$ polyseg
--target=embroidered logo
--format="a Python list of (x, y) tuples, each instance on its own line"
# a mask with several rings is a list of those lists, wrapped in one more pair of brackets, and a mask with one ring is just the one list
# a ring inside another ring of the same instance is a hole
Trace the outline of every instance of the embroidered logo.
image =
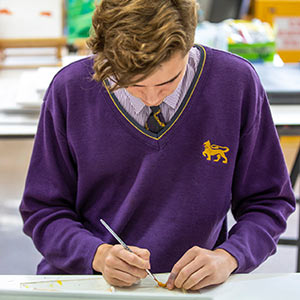
[(211, 161), (211, 157), (213, 156), (217, 156), (216, 159), (212, 160), (215, 162), (218, 162), (222, 156), (223, 160), (221, 161), (225, 164), (229, 163), (228, 162), (228, 160), (225, 154), (225, 153), (229, 151), (229, 148), (227, 147), (211, 144), (209, 140), (203, 144), (204, 146), (204, 150), (202, 153), (203, 156), (207, 158), (208, 161)]

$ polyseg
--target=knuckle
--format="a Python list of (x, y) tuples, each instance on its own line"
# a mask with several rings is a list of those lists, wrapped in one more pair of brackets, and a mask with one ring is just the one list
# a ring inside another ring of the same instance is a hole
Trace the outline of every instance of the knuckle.
[(122, 245), (118, 244), (117, 244), (113, 246), (113, 250), (116, 252), (124, 251), (128, 251), (124, 249)]
[(189, 275), (188, 271), (184, 269), (184, 270), (181, 271), (179, 275), (179, 276), (183, 278), (187, 278), (188, 274)]
[(191, 282), (193, 286), (198, 283), (198, 280), (197, 275), (192, 275), (190, 278), (190, 282)]
[(198, 253), (200, 250), (201, 249), (197, 246), (193, 246), (191, 250), (194, 252)]
[(115, 264), (115, 260), (113, 256), (109, 255), (106, 259), (105, 262), (107, 266), (113, 266)]
[(195, 286), (196, 285), (198, 281), (196, 277), (195, 276), (191, 276), (188, 281), (185, 282), (183, 286), (183, 288), (187, 289), (192, 286)]
[(110, 250), (110, 252), (116, 252), (118, 249), (118, 245), (113, 245)]
[(130, 255), (129, 257), (128, 255), (128, 261), (130, 264), (134, 264), (136, 260), (136, 257), (134, 255)]
[(150, 256), (150, 251), (146, 249), (145, 250), (145, 256), (149, 258)]
[(195, 259), (195, 263), (197, 263), (199, 265), (203, 264), (205, 261), (205, 257), (201, 256), (197, 256)]
[(176, 263), (173, 267), (172, 273), (178, 274), (178, 273), (180, 270), (180, 264), (178, 263)]
[(208, 265), (210, 269), (212, 274), (217, 274), (218, 269), (217, 266), (216, 262), (211, 260), (208, 264)]

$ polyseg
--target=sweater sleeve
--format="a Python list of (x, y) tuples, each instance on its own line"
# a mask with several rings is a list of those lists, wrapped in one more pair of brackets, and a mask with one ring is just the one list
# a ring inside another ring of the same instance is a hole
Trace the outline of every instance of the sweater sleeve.
[(278, 240), (280, 235), (286, 228), (286, 221), (288, 216), (292, 213), (295, 208), (295, 200), (286, 166), (280, 145), (276, 129), (272, 119), (268, 101), (265, 93), (262, 89), (259, 99), (255, 101), (257, 103), (252, 125), (241, 137), (237, 157), (232, 188), (232, 212), (236, 222), (229, 232), (229, 236), (227, 240), (217, 248), (222, 248), (232, 254), (238, 260), (238, 267), (234, 273), (249, 272), (253, 270), (271, 255), (275, 253)]
[(83, 227), (80, 217), (76, 210), (76, 198), (77, 180), (76, 161), (68, 142), (66, 130), (67, 119), (66, 114), (67, 108), (66, 99), (55, 87), (53, 81), (47, 92), (41, 111), (40, 119), (26, 181), (25, 188), (20, 210), (24, 223), (24, 232), (32, 238), (35, 245), (49, 264), (63, 273), (76, 274), (93, 274), (92, 263), (97, 247), (104, 242)]

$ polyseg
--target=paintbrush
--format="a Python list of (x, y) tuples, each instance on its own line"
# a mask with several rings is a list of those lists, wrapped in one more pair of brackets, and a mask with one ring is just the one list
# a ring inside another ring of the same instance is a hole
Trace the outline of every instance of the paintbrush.
[[(113, 236), (123, 247), (123, 248), (132, 253), (134, 253), (126, 244), (112, 229), (103, 219), (100, 219), (100, 221), (104, 226)], [(166, 285), (157, 280), (157, 278), (147, 269), (145, 269), (148, 274), (159, 286), (164, 287)]]

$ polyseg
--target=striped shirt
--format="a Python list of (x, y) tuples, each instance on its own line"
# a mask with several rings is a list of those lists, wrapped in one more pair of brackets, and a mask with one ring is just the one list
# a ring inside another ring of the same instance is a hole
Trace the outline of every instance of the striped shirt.
[[(192, 47), (189, 52), (189, 56), (187, 65), (185, 73), (177, 88), (173, 93), (166, 97), (160, 105), (161, 111), (166, 122), (169, 122), (179, 107), (183, 100), (192, 82), (196, 72), (200, 59), (200, 53), (196, 47)], [(150, 107), (146, 106), (139, 98), (135, 97), (128, 92), (124, 87), (115, 91), (114, 94), (117, 98), (120, 103), (132, 118), (142, 126), (144, 126), (147, 119), (151, 112)], [(108, 83), (112, 84), (112, 80)]]

